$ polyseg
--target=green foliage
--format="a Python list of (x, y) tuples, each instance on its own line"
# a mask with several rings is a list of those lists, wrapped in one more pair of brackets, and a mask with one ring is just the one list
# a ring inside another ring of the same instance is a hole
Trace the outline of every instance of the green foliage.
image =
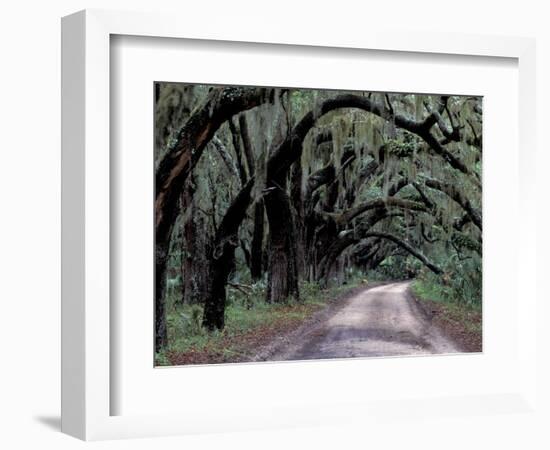
[(473, 239), (469, 236), (463, 233), (455, 233), (451, 236), (451, 240), (455, 247), (469, 250), (473, 252), (480, 252), (481, 248), (480, 242)]
[(370, 271), (368, 275), (368, 279), (379, 280), (399, 280), (408, 279), (414, 276), (420, 270), (421, 264), (417, 259), (412, 257), (391, 255), (386, 258), (374, 271)]
[(463, 270), (452, 274), (447, 272), (441, 277), (425, 271), (421, 272), (413, 284), (414, 292), (423, 298), (427, 298), (436, 301), (440, 301), (480, 309), (482, 297), (481, 294), (481, 273), (477, 271), (470, 272), (468, 269), (474, 269), (469, 266), (467, 267), (459, 267)]
[(318, 298), (322, 296), (320, 294), (322, 290), (318, 283), (302, 282), (300, 286), (300, 290), (302, 297), (302, 301), (307, 302), (317, 301)]
[(444, 308), (440, 312), (444, 317), (439, 318), (455, 324), (460, 324), (469, 333), (474, 333), (481, 336), (482, 330), (482, 324), (481, 317), (482, 305), (479, 303), (473, 303), (466, 305), (463, 303), (450, 286), (443, 286), (439, 280), (421, 279), (416, 279), (411, 286), (414, 295), (421, 301), (431, 301), (443, 304)]
[(439, 281), (427, 276), (415, 280), (412, 285), (413, 293), (419, 297), (422, 298), (440, 302), (451, 302), (455, 301), (451, 287), (442, 285)]
[[(396, 245), (388, 243), (381, 249), (382, 261), (375, 270), (355, 264), (352, 258), (340, 258), (337, 273), (328, 272), (326, 281), (346, 289), (364, 279), (364, 270), (369, 270), (367, 279), (390, 280), (417, 277), (419, 288), (450, 304), (481, 305), (481, 231), (469, 221), (462, 222), (468, 208), (481, 212), (482, 100), (478, 97), (451, 96), (444, 102), (442, 96), (354, 91), (350, 94), (366, 97), (385, 114), (377, 114), (353, 108), (340, 108), (322, 116), (320, 106), (324, 101), (348, 92), (308, 89), (275, 90), (273, 100), (243, 113), (247, 123), (255, 181), (252, 204), (266, 195), (266, 164), (271, 152), (307, 113), (313, 116), (315, 124), (304, 140), (300, 163), (301, 178), (288, 177), (287, 189), (297, 224), (304, 229), (307, 221), (313, 222), (313, 241), (303, 253), (312, 254), (309, 264), (313, 266), (321, 261), (325, 251), (344, 232), (352, 231), (359, 242), (361, 230), (381, 231), (399, 236), (445, 272), (438, 277)], [(301, 302), (290, 301), (285, 306), (265, 304), (266, 281), (251, 283), (249, 261), (255, 221), (250, 208), (239, 229), (234, 268), (229, 276), (226, 299), (226, 330), (208, 334), (201, 328), (202, 306), (182, 304), (182, 282), (196, 281), (197, 277), (182, 280), (181, 274), (186, 262), (191, 261), (200, 269), (199, 260), (207, 261), (212, 252), (211, 245), (230, 204), (242, 187), (244, 178), (252, 172), (243, 150), (244, 140), (237, 115), (220, 127), (193, 169), (185, 187), (190, 199), (182, 200), (169, 249), (168, 269), (170, 276), (167, 303), (170, 351), (221, 345), (228, 337), (280, 319), (279, 314), (301, 314), (299, 305), (321, 305), (328, 294), (318, 284), (300, 282)], [(155, 110), (155, 165), (175, 142), (178, 132), (190, 115), (220, 88), (215, 86), (161, 83)], [(369, 200), (386, 199), (389, 195), (427, 205), (424, 211), (388, 206), (366, 211), (346, 224), (328, 220)], [(433, 149), (417, 135), (397, 127), (395, 117), (400, 116), (409, 121), (421, 122), (434, 113), (438, 115), (429, 131), (433, 140), (441, 145), (447, 156)], [(304, 209), (310, 199), (303, 197), (310, 174), (330, 164), (336, 178), (316, 190), (309, 217)], [(453, 187), (460, 195), (456, 196), (428, 186), (428, 180), (437, 180)], [(462, 162), (467, 169), (464, 173), (448, 164), (452, 157)], [(267, 220), (263, 232), (264, 252), (269, 251), (267, 244), (270, 231)], [(372, 223), (368, 220), (383, 208), (389, 216)], [(224, 91), (228, 95), (239, 95), (241, 87)], [(158, 360), (165, 364), (168, 355), (158, 354)], [(184, 226), (194, 224), (195, 237)], [(190, 300), (186, 291), (186, 302), (203, 301), (200, 297)]]
[(400, 158), (410, 157), (413, 156), (419, 144), (417, 139), (414, 139), (410, 133), (406, 133), (402, 139), (390, 139), (386, 144), (385, 150), (391, 155)]
[[(262, 280), (250, 285), (236, 285), (238, 288), (231, 286), (231, 284), (227, 290), (226, 301), (226, 305), (229, 306), (237, 305), (249, 310), (265, 301), (266, 282)], [(249, 273), (246, 268), (243, 267), (240, 272), (244, 273), (247, 275), (244, 279), (248, 278)], [(236, 282), (242, 280), (238, 277), (234, 277), (233, 281)]]
[(158, 366), (168, 366), (172, 365), (169, 358), (168, 359), (167, 352), (166, 348), (155, 354), (155, 365)]
[[(283, 304), (269, 304), (265, 302), (266, 294), (264, 281), (252, 285), (248, 295), (242, 291), (229, 289), (231, 292), (227, 295), (232, 299), (225, 311), (225, 330), (208, 332), (200, 326), (202, 315), (202, 305), (174, 305), (167, 317), (168, 340), (169, 344), (165, 350), (156, 354), (155, 359), (156, 365), (171, 365), (169, 355), (174, 353), (199, 352), (225, 353), (228, 358), (238, 356), (239, 348), (235, 347), (234, 340), (253, 331), (290, 321), (299, 324), (317, 310), (326, 305), (328, 301), (335, 298), (341, 293), (351, 287), (364, 283), (364, 278), (357, 272), (346, 286), (340, 286), (322, 290), (318, 283), (301, 282), (301, 301), (293, 301)], [(258, 349), (249, 349), (253, 351)]]

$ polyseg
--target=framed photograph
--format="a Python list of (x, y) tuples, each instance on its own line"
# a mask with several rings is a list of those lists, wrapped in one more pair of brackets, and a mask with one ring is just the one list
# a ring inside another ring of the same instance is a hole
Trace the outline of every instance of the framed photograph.
[(526, 231), (534, 227), (534, 151), (535, 47), (531, 39), (359, 29), (328, 35), (310, 25), (308, 32), (223, 26), (207, 30), (169, 15), (94, 11), (65, 16), (62, 23), (62, 176), (62, 430), (84, 440), (256, 429), (367, 420), (499, 414), (503, 410), (523, 415), (534, 412), (536, 361), (535, 237)]

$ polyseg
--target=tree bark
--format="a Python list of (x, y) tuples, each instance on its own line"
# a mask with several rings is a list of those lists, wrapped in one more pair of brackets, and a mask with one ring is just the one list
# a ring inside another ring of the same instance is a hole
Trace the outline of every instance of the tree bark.
[(240, 134), (242, 139), (244, 152), (247, 163), (249, 177), (255, 176), (255, 160), (254, 151), (250, 137), (248, 129), (248, 125), (245, 114), (243, 113), (239, 115), (239, 124)]
[(302, 183), (303, 173), (300, 161), (298, 161), (292, 166), (291, 175), (291, 187), (290, 191), (294, 216), (295, 232), (295, 242), (298, 276), (303, 277), (305, 273), (306, 262), (305, 237), (305, 214), (302, 187)]
[[(354, 95), (342, 95), (335, 98), (324, 101), (316, 111), (311, 111), (305, 115), (291, 131), (289, 135), (272, 153), (267, 166), (267, 188), (275, 188), (285, 180), (292, 164), (300, 159), (304, 139), (319, 118), (331, 111), (342, 108), (358, 108), (392, 121), (395, 125), (418, 135), (425, 140), (430, 139), (436, 153), (440, 154), (454, 167), (468, 174), (466, 167), (443, 147), (439, 143), (430, 133), (431, 127), (437, 122), (434, 115), (428, 116), (424, 121), (418, 122), (413, 121), (403, 116), (397, 116), (385, 106), (376, 103), (367, 98)], [(283, 205), (275, 201), (265, 202), (268, 218), (275, 217), (276, 211), (283, 210)], [(278, 276), (283, 276), (284, 270), (278, 267)], [(278, 249), (282, 243), (274, 243), (273, 248)], [(289, 270), (292, 265), (292, 261), (287, 261)], [(326, 269), (330, 270), (330, 264), (325, 270), (324, 275), (326, 275)], [(270, 218), (270, 230), (272, 229)], [(271, 211), (272, 207), (277, 209)], [(282, 283), (283, 288), (286, 283)]]
[[(254, 220), (250, 254), (250, 269), (252, 281), (257, 281), (262, 278), (263, 270), (263, 265), (264, 217), (264, 206), (263, 199), (258, 199), (254, 206)], [(248, 173), (250, 177), (255, 177), (255, 153), (249, 133), (248, 125), (245, 114), (243, 113), (239, 115), (239, 128), (243, 144), (243, 148), (247, 163)]]
[(237, 164), (238, 169), (239, 177), (241, 181), (241, 186), (245, 185), (248, 177), (243, 159), (242, 150), (240, 140), (240, 133), (232, 119), (228, 121), (231, 134), (232, 138), (232, 142), (235, 153)]
[(210, 236), (206, 232), (206, 225), (204, 216), (193, 213), (185, 225), (185, 238), (187, 245), (187, 253), (185, 259), (184, 284), (185, 288), (185, 296), (183, 300), (185, 304), (202, 304), (204, 300), (204, 293), (208, 288), (209, 281), (207, 276), (208, 272), (211, 249), (209, 243)]
[(195, 178), (192, 174), (188, 180), (181, 198), (181, 210), (189, 210), (188, 218), (183, 225), (182, 247), (185, 251), (185, 255), (183, 259), (182, 282), (182, 303), (187, 304), (202, 304), (203, 300), (203, 293), (208, 284), (207, 273), (208, 261), (210, 250), (209, 241), (210, 237), (207, 231), (207, 227), (204, 216), (198, 210), (197, 206), (193, 201), (193, 197), (196, 190), (195, 183)]
[(252, 178), (241, 190), (227, 210), (217, 231), (209, 271), (210, 287), (206, 292), (202, 324), (209, 330), (220, 329), (224, 327), (225, 320), (226, 286), (229, 275), (234, 268), (235, 261), (234, 256), (235, 249), (239, 244), (238, 231), (251, 200), (250, 195), (254, 182)]
[(271, 166), (268, 170), (274, 177), (287, 172), (291, 164), (301, 156), (303, 140), (320, 117), (336, 109), (347, 108), (357, 108), (391, 121), (398, 127), (417, 135), (425, 141), (435, 153), (439, 155), (454, 168), (466, 174), (471, 173), (464, 163), (457, 158), (440, 144), (430, 131), (437, 120), (434, 114), (430, 114), (427, 118), (421, 121), (414, 121), (404, 116), (394, 114), (385, 106), (375, 102), (368, 98), (351, 94), (344, 94), (325, 101), (314, 111), (307, 113), (293, 129), (290, 135), (278, 148), (270, 162)]
[(318, 271), (318, 281), (321, 281), (324, 285), (328, 285), (328, 280), (332, 265), (343, 251), (351, 245), (358, 243), (361, 239), (361, 236), (368, 231), (376, 224), (382, 220), (400, 214), (389, 212), (385, 206), (380, 206), (369, 215), (362, 224), (360, 230), (345, 230), (336, 235), (325, 252), (320, 262)]
[(178, 214), (178, 199), (189, 174), (200, 158), (204, 149), (221, 125), (235, 114), (272, 100), (271, 96), (272, 90), (256, 88), (230, 87), (212, 90), (205, 101), (189, 118), (179, 132), (173, 145), (159, 164), (156, 175), (155, 212), (155, 348), (157, 352), (166, 346), (167, 342), (165, 309), (166, 271), (169, 245), (175, 220)]
[(257, 281), (262, 278), (263, 270), (263, 252), (264, 230), (264, 207), (263, 200), (259, 199), (254, 206), (254, 225), (251, 246), (251, 277), (253, 281)]
[(284, 302), (290, 297), (294, 297), (297, 301), (299, 297), (298, 275), (295, 242), (295, 231), (293, 217), (290, 204), (290, 200), (286, 192), (286, 183), (282, 183), (270, 191), (265, 197), (265, 201), (270, 233), (268, 261), (268, 281), (266, 301), (270, 303)]
[(331, 245), (321, 261), (319, 270), (318, 271), (318, 281), (322, 283), (326, 287), (329, 283), (330, 274), (333, 266), (340, 254), (351, 245), (359, 242), (359, 240), (351, 230), (345, 233), (341, 233), (335, 241)]
[(371, 200), (357, 206), (340, 214), (334, 215), (334, 218), (338, 224), (343, 225), (351, 222), (351, 220), (369, 210), (390, 207), (394, 207), (416, 211), (426, 211), (424, 204), (413, 201), (392, 197), (387, 197), (385, 198)]
[(170, 225), (168, 229), (163, 230), (163, 234), (159, 240), (158, 233), (155, 245), (155, 351), (158, 352), (167, 345), (167, 335), (165, 309), (166, 277), (166, 270), (168, 261), (169, 253), (170, 238), (173, 225), (177, 217), (178, 212), (176, 208), (166, 213), (165, 219)]
[(482, 231), (482, 217), (480, 212), (471, 204), (470, 200), (463, 195), (456, 186), (433, 179), (427, 179), (425, 182), (426, 186), (444, 193), (462, 207), (479, 230)]
[(377, 237), (389, 240), (393, 242), (401, 247), (420, 261), (433, 272), (438, 275), (443, 273), (443, 270), (441, 269), (433, 263), (424, 255), (419, 251), (415, 249), (409, 244), (405, 241), (392, 234), (388, 233), (378, 232), (369, 232), (362, 236), (364, 238), (373, 237)]

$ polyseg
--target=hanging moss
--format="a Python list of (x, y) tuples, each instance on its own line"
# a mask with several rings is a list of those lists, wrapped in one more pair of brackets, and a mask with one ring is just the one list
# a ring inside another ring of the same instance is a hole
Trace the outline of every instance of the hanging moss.
[[(439, 105), (440, 95), (328, 91), (309, 89), (266, 89), (268, 101), (245, 112), (238, 112), (233, 118), (238, 124), (238, 114), (244, 114), (248, 125), (253, 157), (255, 182), (251, 194), (252, 200), (238, 228), (234, 268), (228, 279), (247, 280), (247, 254), (253, 235), (255, 210), (251, 205), (266, 199), (274, 192), (291, 201), (289, 221), (296, 221), (297, 235), (307, 243), (296, 242), (295, 247), (304, 252), (305, 273), (314, 274), (321, 271), (321, 261), (342, 237), (358, 239), (365, 230), (373, 229), (398, 235), (456, 277), (474, 279), (466, 270), (465, 257), (471, 274), (480, 273), (481, 230), (473, 223), (464, 220), (466, 207), (448, 194), (425, 186), (428, 178), (453, 185), (468, 202), (468, 207), (481, 211), (481, 139), (482, 135), (481, 98), (450, 96), (441, 117), (448, 131), (454, 126), (461, 129), (457, 141), (448, 142), (438, 123), (429, 130), (430, 135), (442, 148), (432, 147), (410, 127), (408, 131), (400, 128), (396, 115), (411, 121), (422, 121)], [(198, 161), (193, 161), (193, 205), (204, 220), (204, 235), (211, 240), (231, 204), (243, 186), (220, 152), (210, 142)], [(234, 102), (240, 94), (241, 88), (223, 90), (219, 87), (194, 85), (188, 92), (168, 83), (159, 91), (155, 114), (155, 163), (163, 156), (159, 149), (175, 146), (177, 136), (171, 131), (180, 129), (210, 92), (212, 101), (208, 112), (211, 120), (216, 110), (216, 94), (227, 96), (223, 101)], [(304, 117), (313, 117), (313, 125), (301, 143), (301, 150), (282, 182), (275, 186), (267, 179), (266, 165), (275, 150), (300, 151), (279, 146)], [(324, 115), (321, 107), (327, 99), (335, 100), (345, 94), (367, 99), (386, 112), (382, 116), (357, 108), (338, 108)], [(316, 190), (313, 198), (303, 198), (310, 175), (331, 164), (334, 175)], [(216, 129), (215, 135), (236, 163), (235, 145), (232, 134), (226, 122)], [(378, 202), (346, 222), (338, 219), (353, 209), (372, 201)], [(267, 224), (260, 233), (261, 250), (267, 255), (270, 251), (268, 238), (272, 232)], [(181, 211), (177, 220), (178, 225), (193, 216), (187, 211)], [(392, 267), (403, 255), (390, 255), (387, 265)], [(343, 248), (342, 265), (351, 264), (348, 251)], [(466, 172), (451, 163), (453, 158), (466, 165)], [(311, 200), (307, 218), (302, 204)], [(181, 251), (181, 246), (172, 245), (170, 251)], [(385, 251), (396, 252), (390, 243)], [(412, 184), (426, 191), (421, 195)], [(301, 176), (293, 172), (298, 166)], [(407, 202), (397, 206), (396, 200)], [(179, 237), (179, 242), (190, 237)], [(411, 204), (424, 205), (415, 208)]]

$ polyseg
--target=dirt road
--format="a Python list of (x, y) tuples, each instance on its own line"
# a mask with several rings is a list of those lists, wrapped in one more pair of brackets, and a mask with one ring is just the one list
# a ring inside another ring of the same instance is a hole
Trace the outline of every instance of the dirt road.
[(459, 351), (454, 344), (432, 325), (425, 314), (416, 303), (410, 292), (409, 282), (395, 282), (365, 289), (346, 300), (346, 304), (324, 320), (311, 326), (306, 326), (287, 342), (282, 350), (276, 351), (267, 359), (272, 360), (295, 360), (358, 357), (450, 353)]

